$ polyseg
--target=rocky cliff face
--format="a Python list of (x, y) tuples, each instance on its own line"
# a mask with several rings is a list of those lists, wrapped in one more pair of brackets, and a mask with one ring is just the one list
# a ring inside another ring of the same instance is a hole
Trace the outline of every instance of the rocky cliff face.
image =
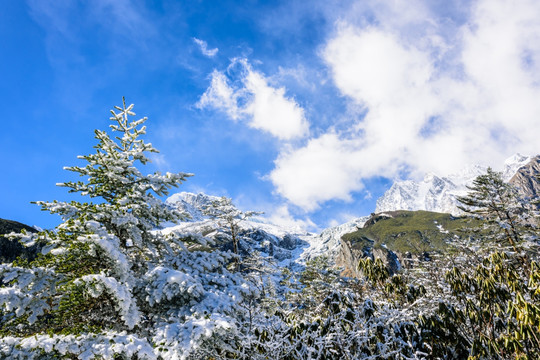
[(524, 198), (532, 199), (536, 198), (540, 196), (540, 156), (535, 156), (537, 157), (532, 158), (528, 163), (518, 169), (514, 175), (510, 178), (509, 183), (513, 185), (517, 188), (520, 195), (526, 197)]
[(374, 260), (377, 259), (381, 259), (391, 274), (397, 273), (402, 267), (398, 254), (384, 247), (374, 247), (375, 242), (371, 239), (365, 238), (364, 241), (358, 242), (343, 240), (341, 239), (339, 251), (336, 258), (336, 265), (343, 268), (342, 274), (343, 276), (360, 278), (362, 275), (358, 268), (358, 264), (361, 259), (368, 257)]

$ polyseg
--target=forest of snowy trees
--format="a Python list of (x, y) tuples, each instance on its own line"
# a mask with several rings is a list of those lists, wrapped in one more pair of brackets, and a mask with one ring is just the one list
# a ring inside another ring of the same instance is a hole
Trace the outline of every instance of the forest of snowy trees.
[(131, 120), (133, 106), (124, 104), (112, 111), (113, 135), (96, 129), (96, 153), (80, 157), (87, 165), (65, 168), (82, 176), (81, 181), (58, 184), (88, 200), (65, 202), (36, 202), (45, 210), (61, 216), (63, 222), (53, 230), (10, 235), (26, 246), (38, 244), (42, 252), (34, 259), (21, 259), (0, 265), (0, 359), (451, 359), (540, 359), (540, 273), (537, 205), (534, 199), (523, 199), (492, 169), (475, 180), (468, 195), (459, 199), (465, 212), (477, 220), (461, 230), (465, 236), (451, 244), (450, 251), (392, 275), (380, 259), (363, 258), (358, 265), (362, 278), (347, 278), (323, 256), (308, 261), (299, 274), (276, 266), (255, 252), (246, 256), (237, 252), (238, 222), (257, 213), (236, 211), (227, 198), (200, 211), (215, 217), (233, 246), (233, 251), (220, 250), (211, 238), (195, 233), (161, 233), (160, 224), (182, 222), (186, 215), (159, 199), (192, 175), (187, 173), (143, 174), (140, 169), (148, 162), (147, 154), (158, 151), (143, 141), (145, 119)]

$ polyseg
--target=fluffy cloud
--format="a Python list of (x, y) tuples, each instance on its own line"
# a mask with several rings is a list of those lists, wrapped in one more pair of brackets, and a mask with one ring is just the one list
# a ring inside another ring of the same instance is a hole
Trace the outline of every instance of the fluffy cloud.
[(407, 88), (417, 92), (421, 92), (430, 78), (433, 71), (430, 60), (424, 53), (412, 47), (406, 48), (392, 35), (375, 28), (359, 29), (349, 25), (342, 25), (337, 35), (326, 46), (323, 56), (332, 71), (333, 80), (342, 93), (359, 102), (367, 104), (367, 106), (386, 103), (402, 104), (405, 97), (409, 96)]
[(316, 226), (309, 218), (299, 219), (292, 215), (287, 205), (282, 205), (275, 208), (268, 212), (269, 216), (266, 216), (266, 220), (271, 224), (277, 225), (298, 231), (306, 231), (306, 229), (313, 229), (317, 228)]
[(293, 203), (307, 210), (314, 210), (319, 202), (332, 199), (350, 200), (349, 190), (351, 186), (355, 188), (360, 188), (361, 184), (354, 161), (356, 151), (354, 143), (339, 139), (337, 135), (330, 133), (309, 141), (305, 147), (282, 153), (276, 161), (276, 168), (270, 175), (271, 180), (279, 193)]
[(240, 65), (242, 69), (240, 79), (235, 79), (241, 85), (233, 87), (225, 74), (215, 70), (211, 76), (211, 85), (202, 96), (197, 105), (200, 108), (214, 108), (225, 112), (231, 120), (245, 119), (250, 127), (269, 133), (282, 140), (289, 140), (306, 136), (309, 132), (309, 125), (302, 108), (294, 99), (286, 97), (284, 88), (277, 88), (270, 86), (267, 78), (262, 74), (252, 69), (246, 60), (235, 60), (232, 65)]
[(239, 95), (238, 92), (231, 88), (228, 83), (227, 77), (222, 73), (216, 70), (215, 69), (211, 75), (211, 85), (201, 97), (196, 107), (202, 108), (211, 107), (217, 109), (226, 113), (234, 122), (240, 118), (242, 111), (237, 104)]
[[(372, 176), (419, 175), (429, 170), (445, 175), (469, 163), (499, 165), (508, 156), (516, 152), (538, 154), (538, 137), (540, 133), (540, 39), (540, 3), (533, 1), (520, 2), (484, 0), (476, 2), (466, 20), (459, 26), (436, 25), (437, 14), (430, 12), (431, 24), (423, 33), (416, 27), (401, 23), (357, 22), (337, 23), (335, 32), (322, 50), (322, 57), (329, 69), (334, 84), (350, 103), (361, 107), (366, 114), (361, 120), (351, 119), (349, 129), (338, 133), (334, 130), (310, 140), (303, 147), (284, 150), (277, 160), (269, 177), (279, 193), (293, 203), (307, 210), (314, 210), (325, 201), (333, 199), (350, 200), (352, 192), (362, 189), (362, 180)], [(386, 20), (384, 9), (377, 9), (376, 15)], [(409, 23), (414, 23), (415, 12), (408, 12)], [(426, 6), (417, 14), (426, 15)]]

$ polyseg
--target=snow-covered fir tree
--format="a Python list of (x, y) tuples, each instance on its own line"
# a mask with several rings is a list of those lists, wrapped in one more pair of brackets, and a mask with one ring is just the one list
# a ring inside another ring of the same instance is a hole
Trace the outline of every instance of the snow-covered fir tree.
[(252, 286), (239, 274), (226, 270), (234, 255), (229, 252), (209, 251), (207, 239), (197, 234), (170, 234), (166, 236), (156, 230), (162, 222), (179, 222), (185, 215), (162, 202), (159, 198), (188, 178), (192, 174), (174, 173), (143, 175), (138, 168), (149, 161), (146, 154), (158, 151), (140, 137), (145, 134), (144, 118), (132, 122), (133, 105), (126, 106), (125, 102), (112, 112), (112, 131), (118, 135), (113, 138), (105, 131), (95, 130), (96, 152), (79, 158), (86, 161), (86, 165), (65, 168), (81, 175), (82, 181), (57, 184), (89, 198), (89, 202), (38, 202), (42, 209), (61, 216), (63, 221), (55, 230), (19, 236), (24, 245), (40, 242), (44, 251), (33, 261), (22, 261), (0, 265), (0, 358), (21, 359), (55, 358), (108, 359), (116, 356), (141, 359), (175, 359), (198, 358), (203, 354), (226, 354), (236, 340), (236, 324), (243, 316), (244, 308), (239, 305), (245, 297), (257, 297), (257, 288)]
[(502, 173), (494, 171), (488, 167), (487, 173), (479, 176), (474, 180), (472, 185), (467, 187), (470, 191), (466, 196), (462, 196), (457, 198), (461, 204), (459, 208), (466, 213), (471, 214), (486, 221), (485, 225), (490, 225), (494, 232), (501, 241), (505, 242), (516, 250), (516, 248), (522, 241), (519, 227), (523, 227), (526, 222), (528, 211), (526, 204), (518, 195), (517, 189), (503, 180)]
[[(220, 197), (209, 204), (202, 209), (202, 213), (212, 219), (216, 220), (219, 227), (219, 229), (225, 229), (224, 235), (230, 238), (233, 248), (233, 252), (237, 255), (239, 254), (240, 228), (241, 223), (251, 217), (262, 214), (261, 212), (251, 211), (243, 211), (234, 206), (231, 199), (226, 197)], [(237, 264), (236, 268), (238, 269), (238, 261), (235, 263)]]

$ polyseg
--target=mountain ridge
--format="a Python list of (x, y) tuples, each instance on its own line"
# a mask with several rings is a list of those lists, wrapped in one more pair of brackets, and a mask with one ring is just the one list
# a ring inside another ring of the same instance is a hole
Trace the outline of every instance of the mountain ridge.
[[(394, 182), (392, 186), (377, 200), (375, 213), (400, 210), (421, 210), (446, 213), (454, 215), (461, 215), (462, 211), (458, 209), (457, 197), (466, 195), (468, 191), (467, 187), (478, 176), (486, 173), (488, 167), (477, 165), (465, 166), (459, 173), (441, 176), (429, 172), (422, 181), (407, 180)], [(515, 154), (504, 162), (502, 173), (503, 180), (512, 184), (512, 180), (518, 172), (532, 162), (540, 164), (540, 156), (531, 157)], [(514, 180), (514, 185), (525, 185), (524, 174), (520, 181)], [(540, 170), (539, 166), (531, 166), (531, 172)]]

